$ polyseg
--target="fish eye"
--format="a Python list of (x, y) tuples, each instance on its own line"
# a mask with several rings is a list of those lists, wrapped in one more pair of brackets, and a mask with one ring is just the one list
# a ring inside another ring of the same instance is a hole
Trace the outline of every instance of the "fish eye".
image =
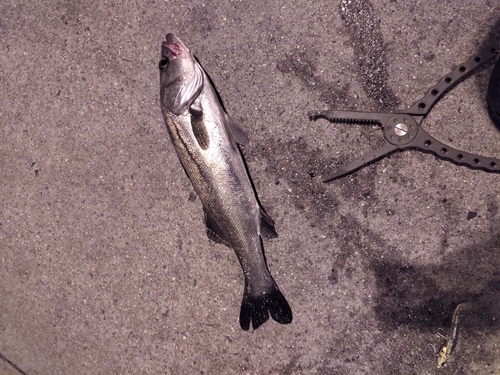
[(168, 67), (169, 63), (169, 60), (165, 58), (162, 58), (159, 63), (159, 69), (162, 70), (163, 70)]

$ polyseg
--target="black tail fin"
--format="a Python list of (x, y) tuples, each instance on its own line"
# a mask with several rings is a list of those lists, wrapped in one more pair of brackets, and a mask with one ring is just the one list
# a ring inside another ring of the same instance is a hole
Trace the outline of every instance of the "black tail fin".
[(276, 285), (273, 290), (269, 292), (264, 292), (256, 296), (251, 295), (245, 291), (242, 302), (240, 313), (240, 325), (243, 330), (249, 330), (251, 320), (254, 331), (269, 319), (269, 312), (275, 321), (281, 324), (288, 324), (292, 322), (292, 311), (287, 301), (283, 295)]

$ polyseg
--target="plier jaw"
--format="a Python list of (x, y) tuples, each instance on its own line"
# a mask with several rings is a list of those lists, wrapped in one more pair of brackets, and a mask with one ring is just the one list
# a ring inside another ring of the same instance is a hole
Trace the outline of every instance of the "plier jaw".
[(432, 154), (441, 159), (450, 161), (456, 164), (466, 166), (473, 169), (479, 169), (489, 172), (500, 172), (500, 159), (485, 157), (464, 152), (453, 148), (440, 142), (425, 131), (420, 125), (425, 117), (441, 97), (479, 66), (497, 56), (497, 50), (493, 48), (473, 56), (441, 79), (435, 86), (431, 88), (425, 96), (405, 111), (393, 113), (342, 111), (331, 110), (327, 111), (313, 111), (308, 114), (310, 120), (314, 121), (319, 118), (323, 118), (335, 123), (377, 124), (382, 128), (384, 139), (384, 144), (381, 148), (352, 161), (338, 169), (335, 174), (323, 181), (328, 182), (355, 171), (370, 163), (398, 150), (413, 149)]

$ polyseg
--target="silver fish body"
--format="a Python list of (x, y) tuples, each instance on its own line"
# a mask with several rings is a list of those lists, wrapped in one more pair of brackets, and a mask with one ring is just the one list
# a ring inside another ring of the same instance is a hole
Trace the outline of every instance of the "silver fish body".
[(208, 236), (213, 240), (233, 248), (244, 272), (245, 284), (243, 299), (240, 312), (240, 324), (243, 329), (248, 330), (251, 322), (254, 330), (268, 320), (270, 314), (273, 319), (282, 324), (286, 324), (292, 322), (292, 313), (288, 303), (278, 288), (269, 271), (264, 256), (261, 237), (277, 237), (272, 219), (263, 211), (258, 202), (238, 146), (249, 142), (245, 132), (225, 112), (207, 75), (184, 44), (172, 34), (168, 34), (162, 44), (162, 56), (160, 62), (161, 100), (162, 112), (171, 138), (181, 163), (192, 183), (203, 205)]

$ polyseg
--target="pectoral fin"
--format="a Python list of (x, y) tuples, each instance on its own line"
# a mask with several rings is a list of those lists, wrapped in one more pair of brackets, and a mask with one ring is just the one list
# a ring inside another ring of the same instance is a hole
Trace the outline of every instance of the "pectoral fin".
[(193, 104), (189, 110), (191, 117), (191, 124), (193, 133), (200, 147), (204, 150), (208, 149), (210, 143), (210, 139), (205, 125), (203, 112), (201, 108)]

